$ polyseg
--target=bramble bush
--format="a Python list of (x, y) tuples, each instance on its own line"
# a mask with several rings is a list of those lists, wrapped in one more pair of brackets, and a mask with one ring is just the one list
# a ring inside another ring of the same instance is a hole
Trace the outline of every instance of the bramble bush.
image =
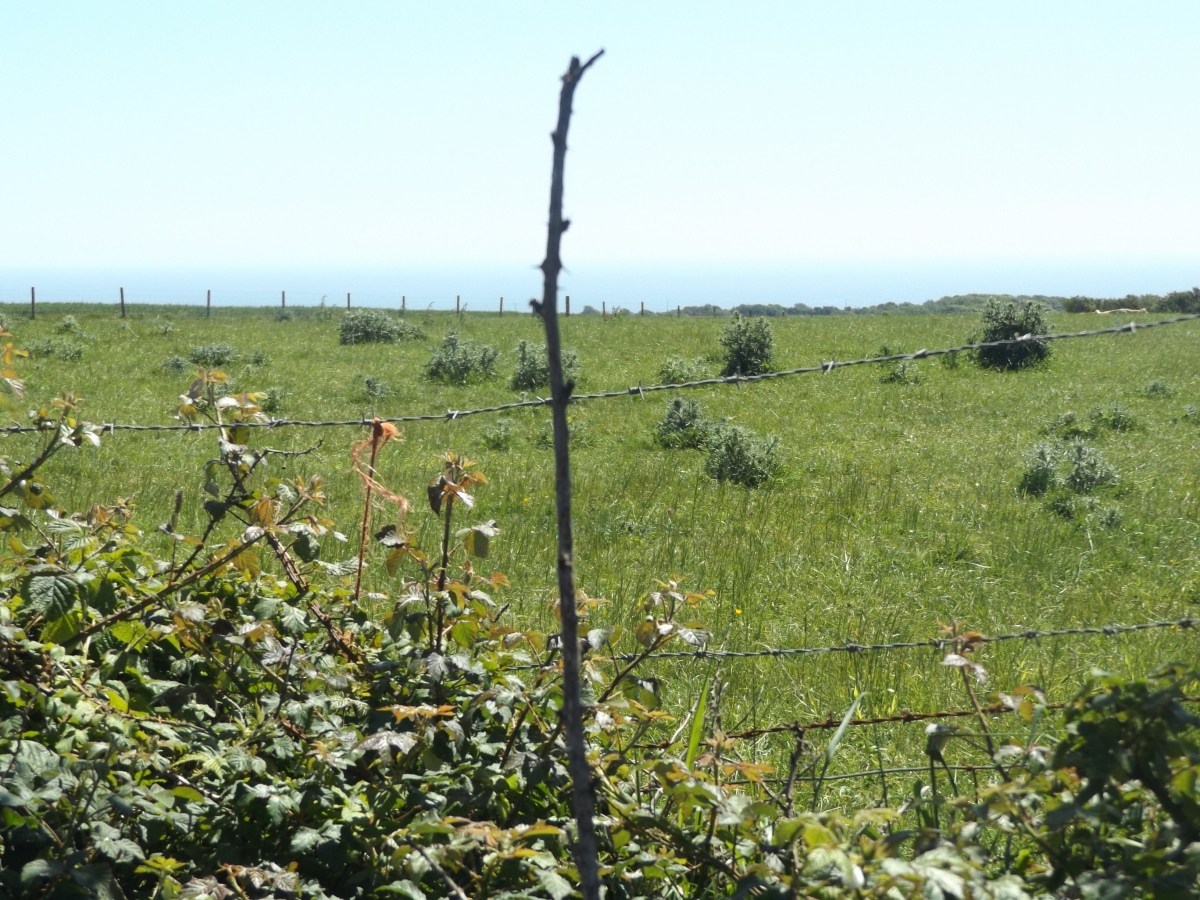
[[(981, 329), (967, 339), (972, 343), (1012, 340), (1027, 335), (1043, 335), (1049, 333), (1050, 327), (1043, 308), (1033, 301), (1000, 300), (992, 297), (981, 314)], [(977, 349), (971, 352), (973, 360), (982, 367), (1004, 370), (1018, 369), (1043, 362), (1051, 356), (1051, 350), (1048, 341), (1031, 339), (1019, 343)]]
[[(181, 400), (180, 418), (218, 424), (214, 459), (203, 469), (206, 522), (196, 533), (180, 532), (181, 490), (156, 550), (123, 500), (76, 514), (59, 508), (38, 475), (52, 456), (99, 443), (99, 430), (78, 418), (78, 398), (66, 394), (33, 415), (42, 435), (26, 459), (7, 458), (0, 481), (7, 546), (0, 571), (0, 895), (16, 898), (246, 898), (492, 897), (565, 899), (577, 884), (568, 776), (559, 720), (563, 694), (557, 635), (521, 628), (507, 618), (507, 579), (486, 566), (501, 528), (480, 514), (488, 483), (471, 459), (443, 454), (422, 506), (376, 529), (365, 562), (387, 574), (385, 591), (362, 596), (355, 578), (361, 559), (328, 559), (341, 536), (326, 515), (320, 476), (285, 478), (273, 468), (286, 454), (250, 442), (271, 432), (244, 427), (263, 418), (260, 393), (226, 394), (225, 374), (203, 369)], [(601, 601), (580, 592), (589, 765), (598, 799), (599, 867), (609, 898), (792, 897), (920, 898), (1189, 897), (1200, 887), (1200, 743), (1185, 697), (1197, 690), (1197, 675), (1181, 666), (1165, 667), (1143, 682), (1101, 675), (1068, 706), (1051, 743), (1034, 742), (1049, 714), (1040, 691), (1029, 686), (987, 697), (1026, 723), (1008, 738), (993, 734), (982, 710), (975, 726), (930, 726), (929, 776), (898, 809), (796, 813), (796, 807), (819, 808), (820, 774), (807, 798), (796, 793), (832, 755), (844, 728), (821, 750), (802, 741), (782, 778), (721, 731), (716, 699), (677, 726), (663, 706), (661, 681), (637, 675), (638, 660), (669, 645), (703, 647), (710, 635), (695, 618), (712, 597), (671, 578), (647, 592), (628, 632), (588, 625), (585, 618)], [(978, 633), (955, 628), (942, 670), (976, 700)], [(957, 747), (985, 747), (993, 769), (968, 796), (957, 796), (946, 757)], [(438, 543), (422, 549), (407, 517), (433, 516)], [(397, 432), (378, 422), (365, 446), (380, 449)], [(3, 353), (5, 384), (18, 388), (11, 343)]]

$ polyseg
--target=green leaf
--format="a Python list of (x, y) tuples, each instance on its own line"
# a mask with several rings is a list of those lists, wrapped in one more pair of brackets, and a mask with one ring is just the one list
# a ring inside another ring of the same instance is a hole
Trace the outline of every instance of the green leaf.
[(535, 870), (535, 875), (542, 888), (546, 890), (555, 900), (563, 900), (574, 893), (574, 889), (570, 883), (554, 870)]
[(303, 562), (312, 562), (318, 558), (320, 551), (320, 543), (314, 535), (305, 533), (300, 535), (293, 544), (292, 547)]
[(710, 683), (707, 679), (701, 688), (701, 692), (698, 698), (689, 735), (688, 746), (685, 761), (686, 767), (690, 770), (696, 757), (703, 733), (706, 714), (706, 706)]
[(214, 497), (219, 497), (221, 494), (221, 489), (216, 477), (221, 467), (219, 461), (211, 461), (206, 465), (204, 470), (205, 478), (203, 488), (205, 492)]
[(58, 876), (65, 872), (65, 867), (58, 861), (35, 859), (25, 864), (21, 871), (21, 883), (30, 888), (38, 881)]
[(829, 742), (826, 749), (826, 760), (827, 764), (831, 761), (848, 727), (849, 723), (853, 718), (861, 702), (866, 695), (866, 692), (862, 692), (854, 701), (846, 713), (838, 728)]
[(179, 786), (171, 789), (171, 794), (178, 798), (194, 802), (203, 802), (204, 798), (202, 794), (194, 788), (187, 786)]
[(41, 638), (42, 642), (59, 644), (73, 637), (79, 632), (81, 625), (81, 616), (78, 610), (72, 609), (62, 616), (47, 623), (43, 628)]
[(21, 595), (30, 605), (32, 611), (41, 615), (49, 621), (60, 619), (70, 611), (74, 604), (78, 586), (75, 581), (63, 574), (33, 575), (27, 578), (21, 587)]

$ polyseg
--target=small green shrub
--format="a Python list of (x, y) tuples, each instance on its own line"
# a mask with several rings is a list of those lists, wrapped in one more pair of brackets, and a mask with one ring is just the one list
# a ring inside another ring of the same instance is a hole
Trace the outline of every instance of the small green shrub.
[(276, 321), (284, 322), (293, 320), (293, 312), (285, 308), (277, 311), (275, 317)]
[(1163, 398), (1171, 396), (1174, 392), (1173, 388), (1167, 383), (1161, 379), (1156, 378), (1149, 381), (1143, 390), (1144, 395), (1153, 398)]
[[(1043, 307), (1032, 301), (1000, 300), (992, 297), (982, 313), (981, 330), (970, 338), (970, 343), (976, 343), (1011, 340), (1027, 335), (1044, 335), (1050, 331)], [(984, 347), (971, 351), (974, 361), (982, 367), (1002, 370), (1019, 369), (1043, 362), (1051, 356), (1051, 349), (1047, 341), (1031, 339), (1023, 342), (993, 347)]]
[(75, 317), (72, 315), (65, 315), (55, 327), (56, 334), (68, 334), (77, 337), (83, 337), (83, 331)]
[[(549, 386), (549, 366), (547, 352), (544, 345), (539, 347), (525, 340), (519, 340), (517, 347), (517, 365), (509, 385), (515, 390), (532, 390)], [(564, 350), (561, 355), (564, 382), (570, 384), (577, 380), (580, 367), (578, 356), (574, 351)]]
[(705, 471), (710, 477), (720, 482), (730, 482), (748, 487), (758, 487), (778, 474), (781, 466), (778, 456), (779, 441), (777, 437), (761, 438), (741, 426), (724, 426), (717, 429), (709, 440)]
[(1136, 427), (1136, 418), (1132, 412), (1117, 401), (1106, 407), (1096, 406), (1091, 412), (1091, 419), (1100, 426), (1114, 431), (1123, 432), (1128, 431)]
[(267, 365), (271, 362), (271, 358), (267, 355), (265, 351), (261, 349), (255, 349), (247, 358), (247, 363), (252, 366), (257, 367), (262, 367)]
[(920, 374), (916, 362), (905, 361), (898, 364), (891, 370), (879, 378), (882, 383), (913, 385), (920, 383)]
[(441, 345), (433, 351), (425, 367), (425, 374), (429, 379), (449, 384), (463, 385), (471, 381), (495, 378), (499, 352), (490, 347), (459, 338), (456, 332), (450, 332)]
[(939, 364), (944, 368), (950, 370), (957, 370), (960, 366), (959, 351), (955, 351), (943, 354), (939, 358)]
[(669, 401), (664, 417), (656, 426), (655, 435), (656, 441), (660, 446), (670, 449), (704, 449), (713, 433), (714, 424), (705, 417), (697, 400), (693, 398), (675, 397)]
[(390, 396), (392, 392), (390, 385), (385, 381), (372, 376), (366, 376), (364, 380), (363, 397), (369, 400), (375, 400), (384, 398)]
[(188, 360), (195, 365), (211, 368), (226, 365), (231, 361), (234, 355), (233, 347), (225, 343), (196, 346), (191, 348), (188, 353)]
[(502, 451), (510, 449), (515, 442), (517, 430), (511, 419), (501, 418), (484, 428), (481, 437), (484, 446), (491, 450)]
[(1106, 462), (1100, 452), (1091, 447), (1082, 440), (1076, 440), (1069, 445), (1064, 456), (1068, 470), (1063, 480), (1064, 484), (1078, 493), (1088, 493), (1098, 487), (1114, 483), (1118, 480), (1116, 470)]
[(658, 383), (663, 384), (676, 384), (698, 380), (705, 377), (704, 366), (704, 360), (697, 358), (690, 361), (678, 356), (672, 356), (663, 362), (658, 371)]
[(278, 412), (281, 408), (285, 393), (284, 389), (278, 386), (273, 386), (264, 391), (265, 395), (259, 403), (260, 408), (263, 412), (270, 413)]
[(159, 368), (168, 374), (177, 375), (181, 375), (185, 373), (189, 370), (190, 366), (189, 362), (179, 355), (173, 355), (161, 363)]
[(168, 320), (157, 326), (157, 330), (158, 334), (163, 336), (171, 334), (174, 330), (173, 323)]
[(724, 351), (724, 364), (722, 375), (726, 377), (736, 375), (757, 375), (771, 371), (774, 349), (773, 329), (765, 318), (746, 319), (737, 313), (731, 323), (724, 329), (719, 342)]
[(56, 358), (66, 361), (77, 361), (83, 358), (85, 348), (82, 343), (56, 338), (47, 338), (30, 342), (26, 348), (31, 355), (36, 358)]
[(1042, 428), (1042, 434), (1052, 435), (1064, 440), (1088, 437), (1093, 436), (1094, 430), (1091, 426), (1085, 425), (1074, 411), (1067, 411), (1049, 420)]
[(1062, 454), (1059, 448), (1054, 444), (1043, 442), (1035, 446), (1027, 455), (1026, 466), (1019, 485), (1021, 493), (1034, 496), (1041, 496), (1060, 484), (1057, 470)]
[(341, 344), (392, 343), (405, 339), (424, 339), (424, 331), (384, 310), (374, 309), (356, 309), (345, 313), (339, 327), (339, 339)]

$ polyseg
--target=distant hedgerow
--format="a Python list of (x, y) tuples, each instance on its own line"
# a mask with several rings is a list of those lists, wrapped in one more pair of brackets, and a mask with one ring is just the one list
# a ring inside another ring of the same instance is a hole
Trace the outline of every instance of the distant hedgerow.
[(771, 371), (774, 349), (772, 328), (765, 318), (748, 319), (737, 314), (720, 336), (720, 344), (724, 349), (724, 361), (723, 376), (742, 375), (757, 375)]
[(425, 374), (429, 379), (450, 384), (465, 384), (470, 381), (496, 378), (499, 353), (494, 348), (459, 338), (456, 332), (450, 332), (440, 346), (434, 350), (425, 366)]
[(709, 440), (704, 472), (719, 482), (727, 481), (748, 487), (758, 487), (776, 475), (781, 466), (778, 456), (779, 441), (777, 437), (761, 438), (742, 426), (722, 426), (716, 430)]
[(392, 343), (404, 339), (422, 339), (425, 333), (418, 327), (383, 310), (375, 309), (355, 309), (345, 314), (339, 326), (339, 339), (341, 344), (384, 343)]
[[(549, 368), (547, 352), (544, 345), (539, 347), (525, 340), (519, 340), (517, 347), (517, 364), (510, 383), (513, 390), (531, 390), (549, 386)], [(563, 350), (561, 355), (564, 383), (570, 383), (577, 380), (580, 367), (578, 355), (574, 351)]]
[[(1048, 333), (1050, 329), (1043, 307), (1033, 301), (1000, 300), (992, 297), (982, 313), (981, 330), (970, 338), (970, 343), (979, 343), (1010, 340), (1029, 335), (1042, 335)], [(973, 360), (982, 367), (1004, 370), (1024, 368), (1047, 360), (1051, 354), (1049, 342), (1031, 338), (1025, 341), (993, 347), (985, 347), (972, 351)]]

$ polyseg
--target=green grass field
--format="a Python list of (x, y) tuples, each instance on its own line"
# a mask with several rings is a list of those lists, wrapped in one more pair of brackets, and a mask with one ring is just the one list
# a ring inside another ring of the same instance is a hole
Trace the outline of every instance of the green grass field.
[[(882, 383), (878, 366), (694, 392), (709, 414), (781, 438), (784, 471), (758, 491), (718, 484), (705, 476), (700, 452), (659, 450), (652, 434), (670, 395), (662, 393), (583, 404), (572, 409), (577, 562), (580, 587), (609, 601), (594, 614), (595, 623), (636, 626), (639, 600), (661, 578), (677, 572), (689, 585), (718, 592), (696, 615), (715, 634), (710, 646), (734, 649), (929, 639), (954, 618), (989, 633), (1195, 615), (1200, 596), (1200, 322), (1145, 332), (1056, 343), (1048, 367), (1006, 374), (922, 360), (919, 384)], [(292, 320), (278, 322), (275, 310), (199, 310), (132, 307), (124, 324), (112, 308), (44, 307), (34, 323), (17, 306), (2, 310), (19, 347), (56, 337), (84, 345), (82, 359), (36, 357), (25, 363), (29, 406), (69, 389), (83, 396), (85, 419), (125, 423), (167, 423), (193, 374), (163, 371), (161, 362), (199, 345), (229, 343), (238, 357), (225, 368), (238, 389), (281, 389), (277, 416), (312, 420), (441, 412), (519, 399), (507, 384), (518, 339), (541, 340), (540, 322), (529, 314), (410, 314), (427, 338), (394, 345), (339, 345), (337, 312), (295, 311)], [(521, 621), (551, 628), (555, 534), (548, 410), (509, 414), (515, 440), (507, 450), (488, 450), (483, 437), (497, 416), (413, 425), (382, 453), (377, 468), (387, 485), (417, 501), (438, 469), (435, 453), (455, 448), (478, 460), (489, 481), (467, 523), (495, 518), (502, 529), (489, 562), (513, 583), (503, 596)], [(931, 650), (730, 661), (721, 666), (726, 730), (842, 713), (865, 690), (860, 715), (964, 706), (956, 674)], [(128, 496), (150, 542), (178, 487), (185, 498), (180, 530), (200, 531), (202, 464), (216, 454), (213, 434), (116, 434), (97, 449), (58, 455), (44, 476), (68, 510)], [(717, 373), (718, 336), (727, 319), (574, 317), (563, 322), (564, 342), (582, 358), (581, 392), (651, 384), (668, 356), (705, 357), (710, 374)], [(1200, 663), (1195, 633), (1158, 631), (1126, 637), (1058, 639), (987, 646), (978, 655), (991, 672), (990, 691), (1032, 682), (1062, 700), (1097, 666), (1137, 675), (1168, 658)], [(1133, 414), (1134, 426), (1125, 432), (1100, 427), (1091, 443), (1120, 474), (1118, 485), (1095, 491), (1092, 508), (1068, 519), (1017, 490), (1027, 454), (1050, 419), (1072, 410), (1086, 423), (1093, 408), (1117, 403)], [(774, 319), (778, 368), (962, 343), (977, 324), (974, 316), (844, 317)], [(327, 477), (331, 514), (346, 534), (356, 534), (363, 499), (348, 454), (361, 429), (257, 431), (253, 439), (283, 449), (320, 448), (290, 465)], [(501, 350), (500, 379), (460, 388), (429, 384), (420, 373), (431, 348), (450, 329)], [(852, 731), (839, 754), (838, 769), (923, 760), (920, 727)], [(657, 664), (670, 708), (686, 710), (717, 665), (709, 661)], [(426, 546), (434, 545), (437, 522), (421, 500), (409, 517)], [(1117, 323), (1095, 317), (1055, 316), (1059, 331)], [(379, 555), (371, 552), (370, 590), (390, 590)], [(84, 337), (55, 334), (66, 313), (76, 316)], [(390, 396), (365, 397), (367, 376), (388, 383)], [(9, 437), (8, 454), (24, 457), (30, 437)], [(326, 548), (329, 555), (350, 556), (354, 545)], [(380, 526), (394, 513), (380, 506), (373, 521)]]

